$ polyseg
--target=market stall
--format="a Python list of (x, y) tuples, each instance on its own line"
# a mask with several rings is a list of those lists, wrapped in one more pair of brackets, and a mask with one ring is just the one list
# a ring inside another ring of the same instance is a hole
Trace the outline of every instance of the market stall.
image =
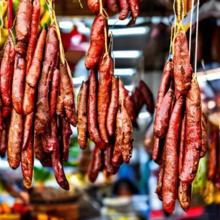
[(143, 0), (89, 0), (85, 1), (33, 0), (0, 0), (0, 7), (0, 219), (115, 219), (220, 219), (220, 71), (219, 22), (220, 14), (218, 1), (194, 0), (157, 1)]

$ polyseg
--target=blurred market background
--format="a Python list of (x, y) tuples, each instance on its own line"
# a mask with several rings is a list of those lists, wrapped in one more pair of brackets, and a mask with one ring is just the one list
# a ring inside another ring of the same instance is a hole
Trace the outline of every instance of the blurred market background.
[[(86, 175), (91, 155), (91, 149), (94, 147), (92, 141), (85, 151), (80, 150), (77, 140), (77, 129), (72, 127), (71, 145), (69, 162), (65, 163), (65, 171), (71, 187), (68, 192), (59, 188), (52, 174), (52, 168), (43, 168), (39, 161), (35, 160), (34, 169), (34, 179), (33, 188), (27, 191), (24, 187), (22, 181), (22, 173), (20, 169), (14, 171), (10, 169), (6, 159), (0, 159), (0, 220), (1, 219), (104, 219), (121, 220), (132, 219), (220, 219), (220, 192), (207, 178), (207, 162), (209, 158), (208, 154), (200, 163), (199, 172), (193, 186), (192, 208), (185, 214), (177, 204), (172, 217), (163, 212), (162, 204), (154, 192), (156, 188), (159, 168), (151, 159), (153, 140), (153, 119), (143, 106), (137, 121), (138, 129), (134, 129), (134, 143), (133, 156), (129, 164), (122, 165), (117, 175), (111, 177), (100, 173), (95, 183), (90, 183)], [(120, 77), (124, 83), (127, 90), (131, 92), (141, 79), (148, 85), (156, 99), (164, 64), (167, 59), (169, 52), (171, 25), (174, 18), (173, 11), (173, 0), (141, 0), (140, 5), (140, 15), (134, 27), (127, 27), (129, 18), (119, 22), (117, 15), (112, 15), (108, 20), (109, 30), (113, 35), (113, 56), (115, 60), (115, 75)], [(203, 111), (208, 115), (209, 121), (218, 126), (220, 119), (219, 113), (220, 103), (220, 1), (214, 0), (200, 0), (198, 47), (197, 60), (199, 85), (202, 93)], [(61, 31), (62, 40), (67, 60), (71, 68), (76, 98), (81, 84), (88, 78), (89, 74), (84, 65), (85, 57), (90, 41), (89, 37), (94, 16), (88, 8), (85, 0), (81, 0), (83, 10), (77, 0), (55, 0), (55, 9)], [(46, 10), (42, 15), (41, 20), (49, 22), (50, 16)], [(195, 36), (193, 36), (192, 49), (193, 55), (195, 47)], [(8, 214), (17, 213), (7, 218), (2, 213)], [(194, 66), (194, 54), (191, 61)]]

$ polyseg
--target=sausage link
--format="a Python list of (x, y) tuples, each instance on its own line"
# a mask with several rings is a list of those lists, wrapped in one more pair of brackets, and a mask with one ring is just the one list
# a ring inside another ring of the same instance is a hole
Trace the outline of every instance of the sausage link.
[(99, 71), (100, 78), (98, 86), (98, 121), (99, 129), (102, 140), (108, 143), (108, 136), (106, 124), (107, 116), (110, 100), (110, 93), (111, 87), (112, 75), (110, 74), (111, 64), (112, 66), (112, 61), (110, 56), (108, 56), (104, 58), (100, 64)]
[(89, 80), (89, 86), (88, 105), (88, 129), (89, 135), (91, 140), (97, 143), (97, 142), (101, 142), (100, 134), (99, 134), (97, 122), (97, 83), (97, 76), (95, 71), (93, 70), (91, 70)]
[(191, 84), (191, 88), (187, 94), (186, 101), (186, 124), (185, 153), (182, 171), (180, 175), (180, 180), (183, 182), (192, 182), (194, 179), (196, 175), (198, 169), (199, 161), (199, 157), (202, 144), (201, 118), (201, 98), (199, 86), (196, 78), (192, 80)]
[(92, 26), (91, 33), (90, 42), (90, 46), (86, 57), (85, 64), (85, 65), (88, 70), (91, 69), (97, 69), (99, 63), (103, 54), (105, 45), (105, 40), (104, 31), (105, 27), (107, 27), (106, 19), (103, 14), (98, 14), (95, 19)]
[(84, 81), (80, 89), (78, 97), (78, 140), (80, 148), (85, 149), (87, 144), (87, 122), (88, 124), (87, 117), (87, 99), (88, 95), (89, 83), (87, 80), (85, 83)]
[(69, 152), (70, 142), (70, 136), (72, 133), (72, 132), (69, 122), (64, 118), (62, 118), (62, 135), (63, 151), (63, 160), (64, 162), (68, 161)]
[(171, 213), (174, 211), (175, 205), (176, 195), (177, 197), (176, 192), (178, 182), (178, 150), (179, 136), (181, 125), (181, 119), (183, 106), (184, 98), (180, 96), (175, 105), (171, 116), (168, 131), (166, 137), (165, 150), (166, 154), (165, 159), (165, 168), (163, 182), (163, 191), (162, 193), (163, 207), (165, 211)]
[(26, 116), (24, 122), (24, 132), (23, 137), (22, 150), (25, 150), (26, 147), (29, 139), (29, 137), (32, 131), (31, 131), (33, 126), (33, 122), (34, 114), (32, 111), (32, 113)]
[(33, 135), (31, 130), (31, 133), (29, 135), (27, 144), (25, 149), (23, 151), (22, 149), (21, 160), (21, 165), (23, 177), (23, 181), (26, 188), (29, 189), (32, 187), (33, 168), (34, 163), (33, 150)]
[(12, 110), (11, 121), (9, 131), (8, 147), (7, 151), (7, 155), (9, 164), (12, 169), (16, 169), (20, 164), (21, 158), (21, 152), (23, 133), (23, 119), (21, 115), (19, 115), (14, 109)]
[(155, 136), (159, 138), (163, 138), (165, 135), (166, 134), (169, 123), (170, 115), (170, 111), (172, 103), (172, 101), (174, 98), (174, 91), (170, 88), (169, 90), (164, 97), (159, 110), (156, 119), (155, 117), (154, 132)]
[(91, 182), (95, 182), (95, 181), (97, 178), (98, 174), (102, 167), (102, 152), (95, 144), (95, 147), (92, 154), (92, 158), (89, 165), (88, 172), (88, 177)]
[(24, 85), (26, 68), (26, 64), (25, 60), (21, 55), (17, 54), (16, 53), (15, 59), (15, 63), (13, 79), (12, 86), (12, 103), (13, 107), (18, 114), (22, 115), (23, 113), (23, 105), (24, 89)]
[(117, 78), (113, 76), (112, 78), (111, 93), (111, 98), (108, 110), (107, 119), (107, 129), (109, 136), (113, 136), (114, 132), (115, 125), (115, 121), (118, 109), (119, 103), (119, 78)]
[(204, 157), (205, 156), (208, 149), (208, 140), (207, 129), (207, 125), (208, 121), (206, 116), (203, 112), (202, 117), (202, 146), (200, 154), (200, 157)]
[(186, 35), (183, 31), (179, 31), (175, 39), (174, 48), (174, 54), (173, 58), (174, 68), (174, 75), (175, 89), (175, 93), (177, 100), (180, 95), (185, 95), (188, 91), (190, 87), (190, 84), (192, 76), (192, 72), (193, 70), (191, 65), (190, 62), (188, 47), (188, 42), (186, 36)]
[(48, 32), (46, 43), (45, 53), (42, 72), (41, 75), (38, 87), (38, 93), (36, 110), (35, 127), (35, 131), (38, 133), (43, 133), (46, 125), (48, 123), (49, 119), (49, 90), (50, 78), (54, 69), (56, 62), (57, 54), (59, 49), (58, 47), (58, 43), (59, 43), (56, 31), (53, 27), (51, 27)]
[(8, 39), (5, 45), (4, 52), (1, 64), (1, 69), (0, 76), (1, 80), (0, 83), (1, 97), (3, 102), (5, 106), (10, 106), (11, 104), (11, 90), (13, 75), (14, 69), (15, 53), (15, 49), (12, 34), (9, 30)]

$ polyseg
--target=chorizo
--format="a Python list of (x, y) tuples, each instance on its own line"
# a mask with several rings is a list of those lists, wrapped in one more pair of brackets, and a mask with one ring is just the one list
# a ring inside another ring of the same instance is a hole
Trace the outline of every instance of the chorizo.
[[(52, 144), (54, 144), (54, 149), (51, 154), (52, 161), (52, 165), (54, 170), (54, 174), (57, 182), (60, 186), (62, 188), (66, 190), (69, 190), (69, 184), (67, 180), (64, 172), (63, 165), (61, 161), (60, 148), (58, 139), (54, 137), (55, 138), (54, 141), (56, 141)], [(54, 134), (57, 133), (57, 129), (56, 124), (55, 122), (54, 124)], [(56, 123), (56, 120), (54, 116), (51, 121), (54, 119), (54, 120)]]
[(196, 175), (198, 169), (199, 161), (199, 157), (202, 144), (201, 118), (201, 99), (199, 86), (196, 78), (194, 78), (191, 83), (191, 87), (187, 94), (186, 99), (186, 126), (185, 145), (185, 149), (183, 166), (182, 171), (180, 175), (180, 180), (183, 182), (192, 182), (194, 179)]
[(147, 110), (152, 116), (154, 113), (155, 107), (153, 95), (152, 93), (146, 84), (141, 80), (140, 83), (140, 90), (143, 96), (144, 102), (145, 102), (147, 106)]
[(35, 131), (38, 133), (43, 133), (46, 125), (48, 123), (49, 119), (49, 91), (50, 75), (51, 77), (53, 70), (54, 72), (54, 67), (56, 62), (57, 54), (59, 49), (58, 47), (58, 43), (59, 43), (56, 31), (53, 27), (51, 27), (48, 32), (46, 43), (45, 53), (42, 72), (41, 75), (38, 87), (38, 93), (36, 109), (35, 124)]
[(64, 162), (68, 161), (69, 152), (70, 142), (70, 136), (72, 133), (72, 132), (69, 122), (64, 118), (62, 118), (62, 135), (63, 151), (63, 160)]
[(35, 131), (34, 136), (34, 153), (35, 157), (39, 160), (43, 167), (50, 167), (52, 166), (51, 155), (52, 154), (46, 153), (45, 154), (43, 147), (41, 139), (42, 134), (37, 134)]
[(33, 6), (31, 0), (22, 0), (19, 5), (17, 10), (16, 23), (15, 27), (16, 37), (17, 41), (22, 41), (28, 43), (31, 32), (31, 28), (32, 14)]
[(31, 30), (30, 37), (27, 50), (26, 56), (26, 60), (27, 68), (26, 68), (28, 71), (31, 65), (32, 60), (36, 45), (38, 36), (38, 27), (40, 20), (40, 0), (34, 0), (33, 3), (33, 10), (31, 22)]
[(161, 165), (162, 160), (160, 159), (163, 157), (161, 157), (164, 147), (165, 138), (161, 139), (158, 138), (154, 136), (154, 144), (152, 154), (152, 158), (154, 162), (160, 165)]
[(129, 7), (128, 0), (119, 0), (119, 4), (120, 4), (121, 11), (119, 15), (119, 19), (122, 20), (124, 20), (128, 15), (130, 7), (129, 9)]
[(32, 131), (33, 124), (34, 112), (32, 112), (32, 113), (26, 116), (24, 122), (24, 132), (23, 137), (22, 150), (25, 150), (27, 143), (28, 143), (29, 137)]
[(165, 168), (165, 160), (166, 152), (165, 154), (165, 149), (164, 147), (162, 154), (162, 162), (160, 167), (159, 174), (158, 178), (157, 187), (155, 191), (155, 192), (160, 200), (162, 201), (163, 187), (163, 180)]
[[(90, 10), (94, 13), (98, 13), (100, 9), (99, 2), (99, 0), (87, 0), (87, 4)], [(102, 6), (104, 7), (106, 3), (106, 0), (102, 0)]]
[(176, 101), (170, 120), (169, 126), (166, 137), (165, 150), (166, 153), (165, 158), (165, 166), (163, 182), (163, 190), (162, 194), (163, 206), (164, 210), (169, 213), (172, 213), (175, 207), (176, 194), (177, 184), (178, 178), (177, 180), (178, 172), (178, 149), (179, 137), (179, 133), (181, 126), (181, 119), (184, 100), (184, 99), (181, 95), (177, 101)]
[(101, 140), (98, 128), (97, 117), (97, 89), (98, 91), (97, 84), (97, 76), (95, 71), (93, 70), (91, 70), (89, 80), (89, 86), (88, 105), (88, 130), (90, 138), (92, 141), (96, 142), (96, 143), (101, 141)]
[(115, 125), (115, 121), (118, 109), (119, 103), (119, 78), (113, 76), (112, 78), (111, 93), (111, 97), (109, 106), (108, 110), (107, 119), (107, 128), (108, 134), (109, 136), (113, 136), (114, 132)]
[(13, 107), (18, 114), (22, 115), (23, 113), (23, 105), (24, 89), (24, 85), (26, 68), (26, 64), (25, 60), (21, 55), (17, 54), (16, 53), (15, 59), (15, 63), (13, 79), (12, 86), (12, 103)]
[(70, 72), (70, 70), (67, 62), (64, 64), (63, 65), (60, 61), (60, 96), (61, 96), (59, 101), (61, 104), (61, 112), (64, 111), (65, 113), (65, 115), (70, 124), (71, 124), (74, 126), (76, 126), (77, 122), (77, 118), (75, 110), (75, 106), (74, 91), (73, 84), (71, 80), (69, 72)]
[(36, 89), (31, 87), (27, 84), (27, 81), (25, 84), (24, 98), (23, 103), (23, 111), (24, 115), (28, 115), (32, 113), (34, 111), (35, 105), (35, 97)]
[(33, 150), (33, 136), (32, 132), (31, 132), (28, 138), (28, 140), (26, 148), (23, 151), (22, 149), (21, 160), (21, 166), (23, 177), (23, 182), (26, 188), (29, 189), (32, 187), (33, 168), (34, 163)]
[(4, 158), (7, 150), (8, 132), (7, 127), (7, 126), (5, 122), (6, 121), (3, 121), (2, 126), (2, 131), (0, 131), (0, 157)]
[(191, 65), (190, 62), (188, 47), (188, 42), (186, 36), (186, 35), (183, 31), (179, 31), (175, 39), (174, 46), (173, 65), (174, 63), (174, 75), (175, 91), (175, 95), (177, 99), (181, 95), (186, 95), (190, 87), (190, 83), (192, 78), (192, 72), (193, 70)]
[(5, 106), (10, 106), (11, 104), (11, 91), (12, 81), (14, 69), (15, 53), (15, 49), (12, 34), (9, 30), (8, 39), (5, 45), (4, 52), (1, 64), (1, 68), (0, 77), (1, 77), (0, 86), (2, 100)]
[[(27, 64), (27, 70), (26, 81), (29, 86), (33, 88), (37, 86), (37, 83), (39, 79), (41, 71), (41, 64), (43, 57), (44, 51), (44, 47), (46, 40), (47, 32), (45, 28), (43, 28), (37, 42), (36, 49), (34, 50), (33, 57), (30, 64)], [(48, 53), (46, 49), (45, 54), (49, 55), (49, 51)], [(27, 57), (29, 56), (27, 53)], [(27, 59), (31, 59), (30, 57)], [(53, 53), (52, 56), (54, 57)], [(47, 47), (48, 49), (48, 46)]]
[(218, 160), (217, 162), (218, 152), (217, 150), (218, 146), (218, 127), (212, 124), (210, 124), (210, 148), (209, 153), (208, 170), (208, 178), (213, 181), (216, 175), (217, 169)]
[(202, 146), (200, 154), (200, 157), (204, 157), (205, 156), (208, 149), (208, 142), (207, 127), (207, 121), (208, 121), (206, 116), (203, 112), (202, 117)]
[(19, 115), (14, 109), (12, 110), (11, 121), (9, 131), (8, 146), (7, 151), (7, 155), (9, 164), (12, 169), (16, 169), (20, 164), (21, 160), (21, 152), (23, 133), (23, 119), (21, 115)]
[(108, 12), (114, 13), (118, 13), (120, 10), (118, 3), (118, 1), (116, 0), (107, 0), (107, 6)]
[(114, 147), (113, 143), (109, 143), (108, 145), (107, 143), (107, 146), (104, 152), (104, 162), (107, 173), (112, 174), (112, 175), (116, 174), (119, 168), (120, 167), (114, 167), (112, 164), (111, 160), (113, 152), (113, 147)]
[(87, 122), (88, 124), (87, 117), (87, 101), (88, 93), (89, 83), (87, 80), (85, 83), (84, 81), (80, 89), (78, 96), (78, 139), (79, 145), (81, 149), (85, 149), (87, 144)]
[(99, 129), (102, 140), (108, 143), (108, 136), (106, 124), (108, 109), (110, 101), (110, 94), (111, 86), (112, 76), (109, 72), (111, 67), (111, 63), (112, 61), (110, 56), (108, 56), (104, 58), (100, 64), (99, 71), (100, 78), (98, 86), (98, 110), (97, 108), (98, 114), (98, 121)]
[(56, 107), (57, 97), (58, 92), (58, 88), (60, 81), (60, 71), (57, 69), (56, 69), (53, 74), (52, 81), (51, 89), (50, 98), (50, 118), (49, 116), (50, 120), (54, 115)]
[(172, 101), (174, 98), (174, 91), (170, 88), (164, 97), (160, 108), (156, 118), (155, 117), (154, 132), (155, 136), (159, 138), (163, 138), (165, 135), (166, 134), (169, 123), (170, 115), (170, 111), (172, 103)]
[(173, 63), (171, 61), (167, 61), (164, 67), (163, 73), (161, 81), (158, 92), (156, 104), (156, 115), (158, 114), (160, 107), (162, 103), (163, 99), (169, 88), (169, 85), (170, 79), (173, 74)]
[(88, 177), (91, 182), (95, 182), (95, 181), (97, 178), (98, 174), (102, 167), (102, 152), (95, 144), (95, 147), (93, 151), (92, 156), (88, 169)]
[(95, 70), (98, 66), (100, 60), (104, 52), (105, 42), (105, 38), (104, 29), (107, 28), (107, 24), (106, 19), (103, 14), (98, 14), (95, 19), (93, 23), (91, 31), (90, 46), (86, 57), (85, 64), (86, 67), (89, 71), (89, 69), (93, 69)]
[(180, 141), (179, 154), (179, 158), (178, 173), (181, 174), (182, 170), (183, 162), (185, 151), (185, 141), (186, 125), (186, 113), (185, 111), (181, 126)]

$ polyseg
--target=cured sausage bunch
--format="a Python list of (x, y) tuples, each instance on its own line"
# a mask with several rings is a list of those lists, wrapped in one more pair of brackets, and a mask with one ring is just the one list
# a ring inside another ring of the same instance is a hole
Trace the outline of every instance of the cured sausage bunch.
[(22, 0), (18, 7), (15, 28), (15, 32), (16, 44), (11, 31), (5, 45), (3, 57), (1, 64), (0, 76), (1, 76), (0, 89), (1, 95), (0, 108), (0, 154), (3, 158), (7, 150), (7, 157), (9, 164), (12, 169), (16, 169), (21, 164), (22, 171), (24, 179), (24, 185), (29, 189), (32, 185), (33, 165), (34, 155), (40, 161), (43, 166), (49, 166), (53, 167), (56, 180), (61, 187), (67, 190), (69, 189), (69, 185), (64, 173), (63, 166), (63, 161), (67, 161), (68, 157), (70, 141), (69, 138), (72, 133), (70, 125), (76, 126), (77, 122), (77, 117), (75, 113), (74, 92), (69, 69), (67, 62), (60, 59), (60, 43), (56, 27), (52, 25), (48, 28), (44, 28), (39, 32), (38, 28), (40, 20), (40, 0)]
[[(134, 94), (130, 95), (119, 78), (114, 76), (114, 63), (109, 51), (111, 44), (111, 40), (109, 40), (108, 35), (107, 19), (103, 8), (108, 3), (105, 1), (88, 0), (88, 6), (94, 13), (98, 13), (92, 25), (90, 41), (90, 46), (86, 57), (85, 64), (86, 68), (91, 72), (88, 80), (82, 84), (78, 97), (78, 138), (79, 144), (82, 149), (85, 149), (87, 145), (87, 139), (90, 138), (95, 144), (92, 159), (89, 167), (88, 174), (89, 178), (93, 183), (96, 179), (99, 171), (106, 169), (108, 174), (115, 174), (120, 166), (123, 162), (128, 163), (132, 153), (133, 132), (132, 121), (134, 123), (144, 103), (147, 103), (147, 108), (152, 115), (154, 111), (154, 102), (152, 93), (143, 81), (140, 82), (140, 86), (136, 88)], [(111, 7), (117, 7), (117, 2), (115, 2)], [(133, 16), (135, 20), (137, 15)], [(99, 82), (98, 79), (97, 74), (99, 74)], [(126, 14), (123, 19), (128, 15)]]
[(220, 139), (219, 128), (215, 125), (211, 123), (210, 124), (210, 135), (209, 152), (208, 171), (208, 176), (209, 180), (213, 182), (214, 186), (219, 189), (220, 189)]
[[(87, 145), (87, 139), (90, 138), (95, 144), (92, 157), (88, 171), (88, 176), (91, 182), (95, 182), (99, 172), (106, 168), (107, 173), (111, 174), (115, 174), (122, 163), (129, 163), (132, 152), (133, 134), (133, 129), (131, 120), (125, 107), (124, 102), (120, 94), (119, 78), (114, 76), (113, 64), (113, 60), (109, 54), (105, 56), (101, 57), (98, 66), (99, 82), (97, 76), (97, 70), (91, 69), (89, 79), (85, 82), (83, 82), (78, 95), (78, 141), (81, 148), (85, 149)], [(122, 85), (124, 89), (123, 83)]]
[(134, 25), (137, 18), (139, 14), (139, 0), (92, 0), (87, 0), (87, 4), (90, 10), (94, 13), (99, 13), (100, 9), (100, 1), (101, 1), (104, 9), (105, 7), (110, 14), (114, 14), (119, 13), (119, 19), (122, 20), (126, 19), (130, 11), (131, 12), (132, 20), (131, 24), (132, 23)]
[(189, 209), (191, 200), (191, 185), (196, 175), (200, 158), (205, 156), (208, 147), (207, 134), (207, 120), (204, 114), (202, 114), (201, 107), (200, 89), (196, 77), (191, 74), (193, 70), (190, 63), (187, 38), (184, 32), (180, 30), (176, 35), (174, 42), (173, 61), (171, 60), (167, 61), (165, 65), (158, 94), (156, 106), (156, 114), (154, 126), (154, 145), (152, 155), (154, 161), (161, 166), (158, 179), (158, 183), (156, 191), (158, 197), (163, 203), (163, 207), (165, 211), (172, 213), (175, 207), (175, 200), (178, 198), (180, 205), (185, 212)]

